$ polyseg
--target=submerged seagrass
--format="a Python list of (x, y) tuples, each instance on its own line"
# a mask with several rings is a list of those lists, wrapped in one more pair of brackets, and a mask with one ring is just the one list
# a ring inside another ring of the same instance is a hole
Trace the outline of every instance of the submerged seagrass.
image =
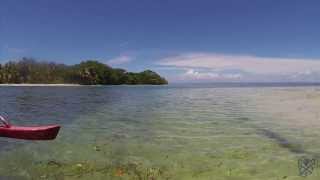
[[(131, 179), (135, 180), (164, 179), (238, 179), (306, 179), (298, 175), (298, 159), (302, 157), (318, 158), (320, 146), (318, 139), (320, 132), (319, 114), (320, 98), (320, 87), (222, 87), (218, 85), (171, 85), (167, 86), (86, 86), (64, 87), (4, 87), (0, 88), (2, 110), (17, 124), (37, 124), (60, 123), (63, 128), (56, 140), (51, 142), (36, 142), (32, 143), (0, 138), (0, 175), (34, 179)], [(319, 169), (315, 168), (309, 179), (318, 179)]]

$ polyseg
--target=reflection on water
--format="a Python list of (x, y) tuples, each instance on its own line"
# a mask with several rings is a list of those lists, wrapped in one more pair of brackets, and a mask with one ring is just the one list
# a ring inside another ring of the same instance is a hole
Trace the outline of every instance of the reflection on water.
[[(223, 84), (218, 86), (209, 85), (141, 86), (91, 86), (69, 87), (0, 87), (1, 112), (11, 119), (12, 123), (21, 125), (58, 123), (63, 126), (56, 141), (34, 142), (0, 138), (0, 176), (11, 176), (32, 179), (118, 179), (297, 179), (304, 178), (298, 176), (297, 159), (303, 156), (318, 157), (320, 145), (317, 141), (319, 133), (318, 105), (320, 105), (320, 91), (314, 86), (290, 87), (232, 86)], [(316, 169), (307, 179), (318, 179)]]

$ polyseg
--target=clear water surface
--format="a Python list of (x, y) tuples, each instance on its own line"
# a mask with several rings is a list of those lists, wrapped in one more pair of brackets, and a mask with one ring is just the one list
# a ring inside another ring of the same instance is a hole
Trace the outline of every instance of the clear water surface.
[(15, 179), (133, 179), (141, 180), (168, 179), (233, 179), (237, 180), (262, 179), (319, 179), (319, 171), (315, 165), (311, 174), (306, 177), (299, 176), (298, 162), (300, 158), (320, 159), (320, 119), (319, 115), (320, 89), (317, 85), (295, 84), (211, 84), (204, 85), (195, 84), (191, 85), (145, 86), (93, 86), (59, 87), (0, 87), (0, 95), (1, 113), (17, 125), (61, 124), (62, 128), (56, 140), (52, 141), (29, 141), (0, 138), (0, 178)]

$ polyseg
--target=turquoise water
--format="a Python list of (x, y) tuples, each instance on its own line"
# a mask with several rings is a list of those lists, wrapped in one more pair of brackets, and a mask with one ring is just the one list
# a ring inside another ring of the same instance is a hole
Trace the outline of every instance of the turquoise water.
[(298, 160), (303, 157), (318, 159), (320, 145), (318, 141), (319, 133), (318, 105), (320, 105), (320, 89), (316, 86), (283, 87), (255, 85), (172, 85), (168, 86), (91, 86), (69, 87), (0, 87), (1, 112), (15, 124), (24, 125), (57, 123), (62, 125), (61, 131), (55, 141), (26, 141), (3, 138), (0, 141), (0, 177), (15, 179), (177, 179), (314, 179), (319, 179), (317, 167), (306, 177), (299, 177)]

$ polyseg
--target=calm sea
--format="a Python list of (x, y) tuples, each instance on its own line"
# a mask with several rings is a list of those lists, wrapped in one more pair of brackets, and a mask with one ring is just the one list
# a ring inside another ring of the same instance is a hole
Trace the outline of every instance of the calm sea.
[(55, 141), (28, 141), (0, 138), (0, 177), (12, 179), (145, 179), (245, 179), (306, 179), (319, 179), (319, 172), (317, 164), (305, 163), (306, 171), (300, 168), (299, 160), (308, 159), (303, 162), (317, 162), (320, 157), (320, 115), (320, 84), (286, 83), (217, 83), (215, 84), (177, 84), (165, 86), (85, 86), (63, 87), (0, 87), (0, 113), (16, 125), (32, 125), (59, 124), (63, 127)]

